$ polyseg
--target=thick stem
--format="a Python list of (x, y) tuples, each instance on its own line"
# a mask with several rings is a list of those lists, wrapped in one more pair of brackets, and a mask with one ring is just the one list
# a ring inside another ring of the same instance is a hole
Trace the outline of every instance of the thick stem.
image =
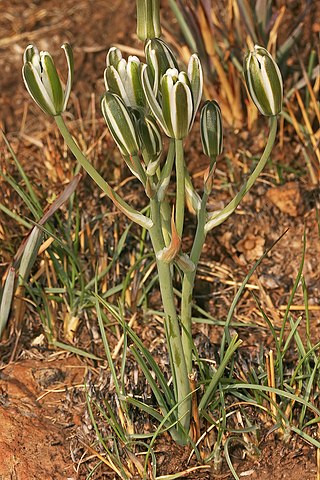
[[(190, 414), (191, 402), (189, 382), (184, 354), (181, 339), (181, 335), (174, 297), (172, 279), (172, 275), (170, 269), (170, 265), (160, 260), (157, 260), (157, 265), (159, 277), (159, 282), (165, 317), (165, 330), (166, 334), (171, 366), (171, 370), (173, 375), (175, 395), (176, 400), (179, 405), (177, 408), (177, 418), (180, 419), (180, 423), (184, 430), (188, 432), (190, 421)], [(151, 200), (151, 213), (153, 222), (153, 226), (150, 230), (150, 235), (155, 254), (165, 246), (161, 229), (160, 214), (160, 204), (155, 200)]]
[(185, 182), (184, 161), (183, 140), (179, 140), (175, 139), (176, 157), (176, 226), (179, 238), (181, 238), (183, 233), (184, 218), (185, 202)]

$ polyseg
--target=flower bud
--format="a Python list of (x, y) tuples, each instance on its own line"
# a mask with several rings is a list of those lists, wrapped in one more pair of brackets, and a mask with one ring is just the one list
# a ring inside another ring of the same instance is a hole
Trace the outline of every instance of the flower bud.
[(22, 73), (24, 82), (29, 93), (33, 99), (44, 112), (53, 116), (61, 114), (66, 108), (68, 100), (70, 95), (73, 78), (74, 66), (72, 49), (69, 44), (63, 44), (61, 48), (65, 51), (68, 68), (68, 74), (67, 83), (64, 91), (51, 55), (47, 52), (39, 52), (35, 46), (29, 45), (24, 52)]
[(137, 6), (137, 35), (140, 40), (144, 41), (148, 39), (161, 36), (160, 13), (160, 0), (137, 0), (136, 4)]
[(162, 104), (163, 117), (170, 137), (178, 139), (185, 138), (188, 134), (190, 125), (193, 117), (193, 102), (190, 82), (186, 73), (182, 72), (179, 73), (177, 69), (168, 69), (161, 82)]
[(146, 151), (147, 155), (152, 162), (157, 159), (162, 151), (162, 140), (161, 133), (157, 124), (155, 120), (149, 115), (139, 119), (138, 124), (138, 129), (139, 135), (141, 142), (142, 148)]
[(117, 95), (107, 91), (102, 98), (101, 105), (102, 112), (111, 134), (119, 149), (123, 156), (134, 156), (138, 154), (139, 148), (139, 144), (135, 128), (134, 120), (129, 110), (121, 98)]
[(133, 108), (140, 107), (144, 107), (145, 103), (145, 99), (141, 83), (141, 63), (137, 56), (129, 56), (127, 62), (122, 56), (121, 52), (118, 48), (112, 47), (107, 54), (107, 68), (105, 69), (104, 76), (106, 90), (111, 92), (120, 96), (126, 105)]
[(222, 153), (223, 145), (223, 132), (221, 112), (219, 105), (215, 100), (205, 102), (205, 103), (201, 111), (200, 120), (200, 126), (201, 140), (204, 154), (210, 157), (214, 157)]
[(162, 77), (166, 72), (170, 68), (178, 68), (177, 62), (173, 53), (164, 41), (158, 38), (153, 38), (146, 42), (145, 48), (145, 52), (147, 64), (149, 68), (150, 74), (150, 79), (153, 83), (154, 91), (156, 95), (157, 93), (159, 84)]
[(147, 102), (153, 114), (167, 135), (172, 138), (179, 139), (185, 138), (191, 129), (202, 94), (202, 71), (200, 62), (197, 56), (193, 54), (189, 63), (188, 74), (184, 72), (179, 72), (177, 68), (169, 68), (161, 78), (159, 91), (161, 95), (157, 96), (150, 83), (147, 66), (142, 66), (142, 84)]
[(194, 120), (202, 97), (203, 83), (203, 74), (200, 60), (197, 54), (193, 54), (190, 58), (188, 65), (188, 77), (190, 81), (191, 88), (193, 100), (193, 118), (192, 123)]
[(261, 113), (266, 116), (274, 116), (281, 112), (283, 99), (283, 84), (281, 74), (278, 66), (270, 54), (265, 48), (255, 45), (254, 50), (246, 55), (244, 62), (244, 74), (248, 90), (254, 103)]

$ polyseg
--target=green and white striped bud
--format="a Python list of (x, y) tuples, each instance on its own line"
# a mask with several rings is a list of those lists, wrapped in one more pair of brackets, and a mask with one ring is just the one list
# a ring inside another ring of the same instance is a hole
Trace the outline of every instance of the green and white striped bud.
[(160, 0), (136, 0), (137, 12), (137, 35), (140, 40), (144, 41), (148, 39), (161, 36), (160, 11)]
[(194, 53), (190, 58), (188, 65), (188, 77), (190, 81), (191, 88), (193, 100), (193, 116), (192, 123), (193, 123), (202, 97), (203, 83), (203, 73), (199, 57)]
[(221, 154), (223, 149), (223, 131), (221, 109), (215, 100), (205, 102), (205, 103), (201, 111), (200, 118), (200, 126), (201, 140), (204, 154), (211, 158)]
[(246, 55), (244, 62), (244, 74), (248, 90), (254, 103), (261, 113), (266, 116), (274, 116), (280, 113), (282, 109), (283, 97), (283, 83), (281, 73), (278, 66), (270, 54), (265, 48), (255, 45), (254, 50)]
[(104, 77), (106, 90), (111, 92), (120, 96), (127, 106), (134, 108), (140, 107), (143, 108), (145, 104), (145, 99), (141, 83), (141, 63), (137, 56), (129, 56), (127, 61), (123, 58), (120, 50), (116, 47), (112, 47), (107, 54), (107, 66), (104, 73)]
[(44, 112), (52, 116), (60, 115), (66, 108), (70, 94), (73, 80), (74, 66), (73, 55), (72, 50), (69, 44), (66, 43), (61, 46), (65, 53), (68, 67), (68, 75), (66, 85), (64, 89), (51, 56), (48, 52), (39, 51), (35, 46), (29, 45), (26, 49), (23, 56), (23, 64), (22, 73), (24, 82), (29, 93), (33, 99)]
[(158, 38), (152, 38), (146, 42), (145, 49), (146, 62), (149, 68), (150, 75), (150, 79), (153, 83), (153, 89), (156, 95), (157, 94), (160, 81), (162, 77), (166, 72), (170, 68), (178, 68), (177, 62), (173, 53), (167, 44), (162, 40)]
[(202, 94), (203, 79), (200, 61), (196, 55), (192, 55), (189, 62), (188, 73), (180, 72), (175, 68), (169, 68), (166, 73), (162, 76), (159, 90), (161, 95), (157, 98), (150, 83), (146, 65), (142, 67), (142, 84), (146, 98), (152, 113), (163, 129), (167, 136), (177, 139), (182, 139), (186, 137), (193, 123), (199, 104)]
[(121, 98), (117, 95), (107, 91), (102, 98), (101, 103), (101, 109), (106, 122), (112, 136), (123, 156), (134, 156), (138, 154), (139, 150), (139, 144), (136, 132), (134, 119), (131, 113)]
[(149, 115), (142, 118), (140, 118), (138, 122), (138, 131), (141, 142), (141, 147), (146, 153), (150, 161), (152, 162), (157, 159), (160, 155), (162, 151), (162, 138), (160, 130), (154, 118)]

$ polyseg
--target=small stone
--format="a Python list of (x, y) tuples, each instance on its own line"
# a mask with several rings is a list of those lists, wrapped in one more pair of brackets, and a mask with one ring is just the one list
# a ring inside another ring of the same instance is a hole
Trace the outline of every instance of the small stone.
[(281, 212), (286, 213), (291, 216), (295, 217), (301, 212), (302, 204), (302, 200), (300, 192), (299, 185), (295, 182), (289, 182), (281, 186), (275, 187), (268, 190), (266, 194), (267, 197)]
[(264, 248), (265, 240), (261, 236), (252, 234), (253, 233), (249, 233), (235, 245), (239, 252), (243, 253), (247, 261), (257, 260), (262, 256), (264, 252)]

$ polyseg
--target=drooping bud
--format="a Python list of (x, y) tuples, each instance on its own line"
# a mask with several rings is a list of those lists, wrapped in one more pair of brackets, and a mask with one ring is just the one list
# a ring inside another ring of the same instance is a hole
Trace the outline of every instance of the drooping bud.
[(121, 98), (117, 95), (107, 91), (102, 98), (101, 103), (101, 109), (106, 122), (112, 136), (123, 156), (134, 156), (138, 154), (139, 148), (139, 144), (135, 128), (134, 120), (129, 110)]
[(283, 97), (283, 83), (281, 73), (278, 66), (270, 54), (265, 48), (255, 45), (254, 50), (246, 55), (244, 62), (244, 74), (248, 90), (254, 103), (261, 113), (266, 116), (274, 116), (280, 113), (282, 109)]
[(160, 0), (136, 0), (137, 10), (137, 35), (140, 40), (144, 41), (153, 38), (161, 36), (160, 13)]
[(216, 101), (212, 100), (205, 103), (201, 111), (200, 120), (200, 126), (201, 140), (204, 154), (211, 158), (221, 154), (223, 147), (223, 132), (221, 111), (219, 106)]
[(63, 44), (61, 48), (64, 50), (66, 56), (68, 68), (68, 75), (66, 87), (63, 89), (62, 84), (51, 56), (48, 52), (39, 52), (35, 46), (29, 45), (24, 52), (22, 73), (24, 82), (29, 93), (33, 99), (45, 113), (55, 116), (61, 114), (66, 108), (68, 100), (70, 95), (73, 78), (74, 66), (72, 49), (69, 44)]

